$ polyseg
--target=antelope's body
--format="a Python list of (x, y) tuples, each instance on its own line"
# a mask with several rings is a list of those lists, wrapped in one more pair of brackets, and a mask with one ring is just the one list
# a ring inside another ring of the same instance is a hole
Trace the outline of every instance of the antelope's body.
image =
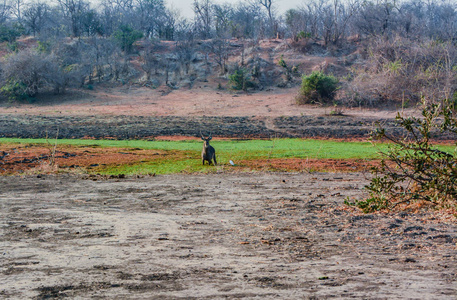
[(202, 137), (201, 137), (204, 142), (202, 151), (201, 155), (202, 159), (202, 164), (204, 165), (206, 160), (207, 161), (210, 166), (212, 162), (214, 164), (212, 165), (217, 165), (215, 150), (209, 143), (209, 142), (212, 138), (211, 134), (208, 138), (205, 138), (202, 134)]

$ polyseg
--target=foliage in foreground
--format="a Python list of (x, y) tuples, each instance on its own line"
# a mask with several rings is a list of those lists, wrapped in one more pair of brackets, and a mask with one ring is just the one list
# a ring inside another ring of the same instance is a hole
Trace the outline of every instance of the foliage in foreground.
[(409, 204), (414, 202), (423, 201), (436, 207), (444, 207), (457, 206), (457, 163), (455, 151), (444, 151), (435, 147), (430, 140), (438, 134), (457, 134), (457, 112), (455, 103), (446, 100), (439, 104), (427, 104), (424, 100), (421, 118), (403, 116), (399, 113), (396, 118), (399, 124), (407, 133), (404, 137), (398, 138), (389, 134), (381, 127), (372, 133), (372, 139), (377, 140), (388, 140), (392, 142), (387, 151), (381, 153), (384, 157), (379, 167), (374, 167), (372, 171), (374, 176), (371, 182), (367, 187), (370, 193), (370, 198), (352, 203), (367, 212), (385, 209), (392, 209), (402, 204)]

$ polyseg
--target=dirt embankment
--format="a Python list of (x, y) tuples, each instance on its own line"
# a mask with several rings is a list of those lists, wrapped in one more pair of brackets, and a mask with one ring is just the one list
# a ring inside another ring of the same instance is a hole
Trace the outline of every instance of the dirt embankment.
[(379, 299), (454, 299), (457, 292), (456, 227), (439, 212), (423, 212), (361, 215), (343, 206), (344, 199), (366, 197), (363, 188), (367, 179), (361, 173), (339, 174), (316, 173), (310, 174), (270, 173), (243, 174), (175, 175), (116, 180), (84, 180), (75, 176), (0, 177), (0, 280), (0, 298), (31, 299), (65, 298), (148, 299), (232, 299), (236, 298), (289, 299), (362, 298)]
[(338, 138), (367, 138), (374, 127), (375, 122), (381, 122), (393, 133), (401, 131), (395, 125), (393, 120), (366, 118), (359, 118), (344, 116), (296, 116), (271, 118), (265, 117), (197, 117), (163, 116), (159, 117), (143, 116), (69, 116), (0, 115), (0, 137), (42, 138), (47, 135), (54, 138), (58, 130), (58, 138), (82, 138), (86, 137), (97, 138), (134, 139), (152, 138), (158, 136), (199, 136), (200, 131), (206, 134), (211, 133), (215, 136), (235, 138), (309, 137)]

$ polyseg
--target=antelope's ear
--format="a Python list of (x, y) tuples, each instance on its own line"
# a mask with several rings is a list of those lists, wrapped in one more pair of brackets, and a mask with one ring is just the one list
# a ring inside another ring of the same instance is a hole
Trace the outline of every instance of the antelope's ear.
[(201, 139), (204, 140), (206, 139), (202, 136)]
[(207, 139), (211, 140), (212, 138), (212, 136), (211, 136)]

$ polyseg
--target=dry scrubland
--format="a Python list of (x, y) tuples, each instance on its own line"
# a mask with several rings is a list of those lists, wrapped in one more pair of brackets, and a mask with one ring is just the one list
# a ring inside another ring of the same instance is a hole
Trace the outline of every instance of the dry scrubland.
[[(167, 8), (164, 1), (103, 1), (99, 7), (85, 1), (61, 0), (54, 4), (17, 1), (11, 7), (6, 0), (0, 7), (0, 70), (0, 137), (46, 137), (101, 139), (182, 139), (211, 133), (218, 138), (264, 138), (297, 137), (366, 139), (375, 122), (381, 122), (389, 133), (401, 133), (392, 121), (398, 110), (417, 116), (416, 105), (424, 97), (428, 105), (457, 97), (456, 5), (450, 1), (311, 1), (280, 16), (272, 10), (276, 1), (251, 1), (221, 5), (208, 1), (194, 1), (195, 18), (191, 21), (179, 17), (177, 10)], [(22, 175), (0, 177), (0, 298), (25, 299), (73, 298), (140, 299), (238, 298), (287, 299), (320, 298), (419, 299), (455, 299), (457, 292), (457, 232), (455, 210), (434, 211), (419, 205), (410, 205), (408, 211), (366, 214), (344, 204), (344, 199), (365, 199), (369, 174), (360, 172), (320, 173), (308, 169), (298, 173), (234, 172), (212, 167), (212, 175), (194, 174), (136, 177), (115, 176), (110, 178), (73, 171), (60, 173), (49, 167), (50, 156), (31, 152), (36, 146), (13, 149), (0, 146), (0, 168), (5, 171), (7, 162)], [(313, 77), (323, 77), (326, 88), (303, 86), (301, 96), (296, 98), (301, 83)], [(99, 160), (110, 163), (120, 156), (109, 150)], [(93, 153), (83, 152), (90, 164), (97, 165)], [(77, 159), (62, 151), (63, 160)], [(28, 150), (28, 157), (19, 157), (24, 149)], [(310, 105), (296, 106), (296, 99)], [(438, 139), (456, 140), (450, 135)]]
[[(217, 173), (210, 175), (191, 174), (112, 179), (82, 175), (47, 175), (0, 177), (1, 237), (1, 297), (14, 299), (33, 298), (93, 297), (122, 299), (237, 298), (296, 299), (300, 298), (453, 299), (457, 293), (456, 282), (456, 228), (454, 219), (445, 212), (424, 211), (418, 206), (407, 212), (363, 214), (342, 204), (345, 198), (360, 199), (367, 196), (363, 187), (369, 181), (367, 173)], [(61, 135), (69, 128), (77, 132), (86, 127), (105, 136), (115, 133), (117, 127), (133, 133), (129, 118), (137, 118), (133, 128), (149, 128), (160, 132), (168, 127), (159, 122), (143, 126), (142, 121), (156, 119), (183, 127), (170, 126), (195, 135), (187, 123), (171, 123), (180, 116), (161, 116), (158, 111), (131, 108), (132, 116), (121, 117), (116, 113), (133, 104), (127, 93), (119, 92), (123, 99), (116, 102), (97, 96), (69, 101), (65, 104), (48, 103), (43, 105), (1, 108), (3, 128), (15, 129), (18, 123), (23, 132), (38, 133), (34, 128), (56, 128), (56, 123), (61, 122)], [(345, 117), (328, 117), (323, 109), (288, 105), (284, 116), (271, 116), (267, 110), (256, 117), (237, 116), (238, 123), (227, 123), (226, 111), (217, 109), (218, 101), (210, 101), (207, 110), (213, 112), (214, 132), (224, 129), (236, 136), (239, 128), (251, 128), (254, 135), (263, 132), (267, 135), (301, 134), (312, 127), (315, 132), (334, 132), (360, 129), (360, 120), (391, 116), (389, 112), (377, 114), (375, 110), (348, 110)], [(295, 90), (289, 90), (289, 94), (259, 94), (237, 97), (225, 93), (223, 100), (242, 107), (244, 99), (269, 99), (280, 108), (284, 98), (292, 100)], [(150, 94), (151, 102), (161, 103), (163, 96), (170, 102), (172, 93), (165, 96)], [(207, 122), (210, 118), (183, 117), (192, 124)], [(175, 93), (174, 110), (181, 111), (177, 106), (182, 93)], [(99, 119), (87, 115), (92, 109), (99, 110)], [(299, 116), (304, 111), (309, 112), (308, 116)], [(315, 122), (306, 124), (306, 117)], [(245, 113), (252, 114), (247, 107)]]
[[(455, 218), (446, 211), (435, 212), (416, 205), (406, 212), (364, 214), (343, 204), (347, 197), (352, 200), (367, 197), (364, 187), (369, 181), (368, 173), (317, 173), (223, 172), (219, 170), (210, 175), (188, 174), (111, 179), (74, 173), (54, 175), (48, 174), (0, 177), (0, 255), (1, 297), (16, 299), (80, 298), (95, 297), (111, 299), (190, 299), (246, 298), (285, 299), (320, 298), (421, 299), (454, 299), (457, 292), (457, 259)], [(295, 104), (300, 77), (284, 78), (284, 70), (277, 64), (282, 52), (287, 63), (298, 66), (303, 73), (317, 70), (344, 74), (352, 64), (360, 63), (363, 55), (355, 48), (332, 58), (319, 44), (310, 44), (309, 55), (298, 54), (284, 42), (271, 40), (257, 45), (258, 58), (270, 80), (259, 90), (242, 93), (216, 89), (217, 83), (227, 87), (227, 79), (203, 71), (201, 58), (192, 67), (193, 81), (188, 81), (184, 72), (175, 71), (173, 89), (160, 83), (164, 74), (159, 75), (156, 89), (143, 80), (140, 62), (133, 56), (125, 77), (135, 74), (134, 80), (125, 85), (101, 84), (92, 90), (69, 90), (63, 95), (40, 95), (34, 104), (1, 102), (0, 109), (0, 137), (54, 137), (58, 130), (60, 138), (160, 139), (198, 136), (200, 131), (220, 137), (241, 138), (309, 137), (324, 138), (366, 139), (375, 122), (381, 121), (389, 131), (398, 130), (391, 121), (402, 104), (398, 102), (388, 109), (354, 108)], [(233, 49), (231, 64), (238, 64), (240, 46)], [(413, 115), (418, 114), (413, 105), (403, 112)]]

